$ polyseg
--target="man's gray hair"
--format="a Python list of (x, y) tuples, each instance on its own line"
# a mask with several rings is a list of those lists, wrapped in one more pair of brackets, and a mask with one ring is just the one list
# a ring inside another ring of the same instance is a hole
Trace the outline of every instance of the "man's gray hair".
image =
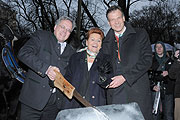
[(55, 25), (59, 25), (59, 23), (63, 20), (68, 20), (72, 22), (72, 31), (75, 27), (75, 21), (69, 17), (67, 16), (63, 16), (58, 19), (56, 21)]

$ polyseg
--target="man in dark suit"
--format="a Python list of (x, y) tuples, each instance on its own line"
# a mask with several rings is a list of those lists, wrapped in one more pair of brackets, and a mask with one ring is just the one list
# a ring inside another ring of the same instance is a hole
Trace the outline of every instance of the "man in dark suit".
[(19, 50), (18, 58), (29, 67), (24, 84), (23, 85), (19, 99), (21, 103), (21, 111), (20, 120), (54, 120), (57, 114), (61, 108), (62, 100), (62, 93), (58, 89), (54, 88), (53, 83), (56, 75), (54, 70), (60, 71), (64, 75), (70, 56), (75, 52), (70, 45), (66, 44), (65, 40), (67, 40), (71, 33), (74, 27), (74, 22), (68, 17), (62, 16), (64, 17), (59, 18), (56, 23), (54, 29), (54, 33), (46, 31), (39, 31), (35, 32), (23, 47)]
[(106, 14), (108, 21), (108, 22), (111, 27), (111, 28), (107, 34), (103, 42), (103, 52), (110, 55), (112, 59), (114, 73), (115, 73), (113, 78), (111, 79), (113, 80), (110, 84), (109, 88), (115, 88), (113, 89), (109, 89), (108, 100), (108, 104), (124, 104), (132, 102), (137, 102), (144, 116), (145, 120), (152, 120), (152, 113), (151, 115), (152, 110), (151, 95), (149, 81), (147, 72), (150, 67), (151, 67), (152, 59), (152, 54), (151, 47), (148, 35), (146, 31), (144, 29), (134, 28), (129, 24), (125, 21), (125, 17), (120, 7), (118, 6), (113, 6), (108, 9)]

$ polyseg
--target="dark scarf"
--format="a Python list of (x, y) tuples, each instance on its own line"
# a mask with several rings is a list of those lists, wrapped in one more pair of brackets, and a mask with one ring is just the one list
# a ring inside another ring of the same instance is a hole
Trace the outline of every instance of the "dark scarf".
[[(166, 55), (166, 51), (165, 44), (163, 42), (160, 41), (156, 42), (156, 44), (154, 46), (155, 53), (155, 57), (159, 64), (159, 65), (164, 64), (165, 64), (164, 61), (166, 61), (167, 56)], [(163, 56), (161, 57), (159, 57), (156, 50), (156, 45), (159, 44), (161, 44), (163, 47)], [(166, 69), (164, 67), (160, 69), (163, 71)]]

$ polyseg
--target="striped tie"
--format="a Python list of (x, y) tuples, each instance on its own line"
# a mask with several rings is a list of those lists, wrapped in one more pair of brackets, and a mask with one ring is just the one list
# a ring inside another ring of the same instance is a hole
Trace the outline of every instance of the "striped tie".
[(122, 34), (120, 34), (119, 37), (116, 37), (117, 41), (118, 51), (118, 55), (119, 61), (121, 61), (120, 56), (120, 47), (119, 49), (120, 42), (119, 44), (120, 40), (121, 36), (122, 38)]

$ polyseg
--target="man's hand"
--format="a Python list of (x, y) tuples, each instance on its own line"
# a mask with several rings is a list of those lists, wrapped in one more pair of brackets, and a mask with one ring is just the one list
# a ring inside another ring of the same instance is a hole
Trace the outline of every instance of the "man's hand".
[(49, 66), (48, 70), (46, 72), (47, 76), (51, 79), (50, 80), (54, 81), (56, 76), (56, 74), (54, 70), (55, 70), (59, 72), (60, 72), (59, 68), (58, 68), (54, 66)]
[(126, 80), (122, 75), (118, 75), (120, 76), (116, 76), (112, 78), (111, 77), (112, 81), (109, 86), (109, 88), (114, 88), (118, 87), (123, 84)]
[(154, 92), (155, 90), (157, 93), (160, 89), (160, 87), (156, 85), (153, 87)]

